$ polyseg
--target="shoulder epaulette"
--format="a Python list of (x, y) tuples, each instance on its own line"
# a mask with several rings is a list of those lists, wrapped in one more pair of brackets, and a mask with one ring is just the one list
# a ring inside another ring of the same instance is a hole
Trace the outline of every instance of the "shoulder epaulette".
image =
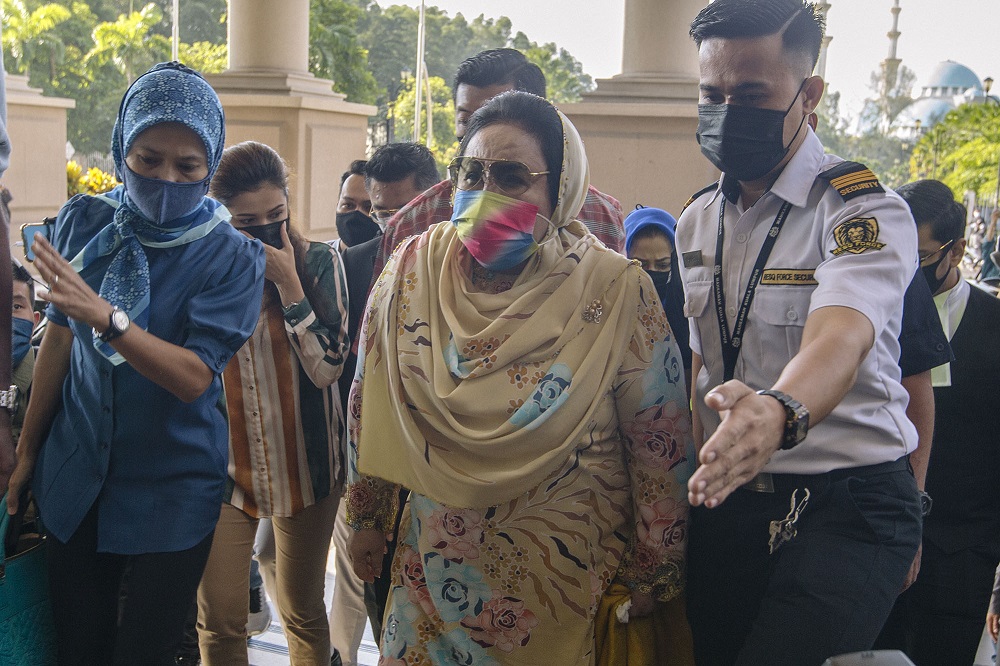
[(718, 186), (718, 181), (715, 181), (700, 190), (691, 196), (687, 201), (682, 208), (682, 213), (688, 207), (696, 200), (703, 195), (711, 191), (715, 190)]
[(864, 165), (856, 162), (845, 161), (819, 174), (820, 178), (827, 180), (840, 195), (845, 202), (856, 197), (876, 193), (886, 192), (880, 184), (876, 175)]

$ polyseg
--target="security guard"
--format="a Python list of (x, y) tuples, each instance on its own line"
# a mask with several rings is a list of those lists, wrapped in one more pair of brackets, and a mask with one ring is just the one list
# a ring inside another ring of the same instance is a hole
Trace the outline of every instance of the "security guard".
[(676, 237), (691, 326), (693, 397), (700, 466), (690, 481), (689, 612), (698, 666), (742, 664), (816, 666), (832, 655), (869, 649), (901, 588), (920, 541), (920, 504), (906, 455), (916, 447), (917, 432), (905, 415), (906, 399), (898, 364), (903, 295), (917, 267), (917, 239), (907, 206), (862, 165), (828, 155), (806, 121), (823, 94), (823, 79), (812, 75), (823, 34), (822, 18), (813, 5), (799, 0), (717, 0), (699, 13), (690, 30), (699, 50), (701, 98), (698, 137), (703, 153), (724, 173), (719, 182), (696, 195), (680, 218)]

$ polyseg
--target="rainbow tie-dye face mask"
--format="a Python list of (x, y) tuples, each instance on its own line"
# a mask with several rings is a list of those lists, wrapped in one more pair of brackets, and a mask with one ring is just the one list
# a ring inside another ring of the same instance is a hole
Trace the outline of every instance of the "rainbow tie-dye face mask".
[(452, 221), (463, 244), (480, 265), (489, 270), (503, 270), (516, 266), (526, 260), (538, 250), (538, 245), (533, 236), (538, 207), (529, 203), (484, 190), (456, 190), (454, 198)]

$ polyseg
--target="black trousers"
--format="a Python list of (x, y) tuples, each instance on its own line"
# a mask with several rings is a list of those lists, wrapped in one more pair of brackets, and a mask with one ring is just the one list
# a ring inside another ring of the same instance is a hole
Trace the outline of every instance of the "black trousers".
[[(172, 666), (183, 635), (186, 616), (193, 602), (212, 543), (212, 533), (191, 549), (177, 552), (140, 554), (129, 556), (97, 552), (97, 510), (96, 503), (73, 535), (65, 544), (50, 536), (48, 554), (50, 591), (59, 649), (58, 663), (62, 666)], [(122, 583), (127, 570), (128, 575), (122, 604)]]
[(983, 631), (999, 555), (984, 546), (948, 553), (925, 539), (921, 561), (921, 568), (915, 584), (900, 596), (876, 644), (877, 649), (902, 649), (918, 666), (952, 666), (973, 664)]
[[(818, 666), (830, 656), (869, 649), (889, 613), (920, 542), (921, 528), (919, 502), (912, 473), (899, 463), (814, 476), (775, 475), (775, 493), (761, 493), (739, 489), (716, 509), (692, 508), (688, 561), (688, 616), (694, 640), (696, 663), (700, 666)], [(797, 522), (797, 535), (769, 555), (769, 524), (787, 517), (793, 490), (800, 502), (807, 487), (812, 495)]]

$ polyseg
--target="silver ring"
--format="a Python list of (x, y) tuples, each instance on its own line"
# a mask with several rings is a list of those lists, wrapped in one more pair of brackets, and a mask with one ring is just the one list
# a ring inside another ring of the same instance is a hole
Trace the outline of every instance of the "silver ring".
[(55, 274), (53, 278), (52, 285), (52, 289), (56, 287), (59, 281), (59, 277), (61, 277), (57, 274)]

